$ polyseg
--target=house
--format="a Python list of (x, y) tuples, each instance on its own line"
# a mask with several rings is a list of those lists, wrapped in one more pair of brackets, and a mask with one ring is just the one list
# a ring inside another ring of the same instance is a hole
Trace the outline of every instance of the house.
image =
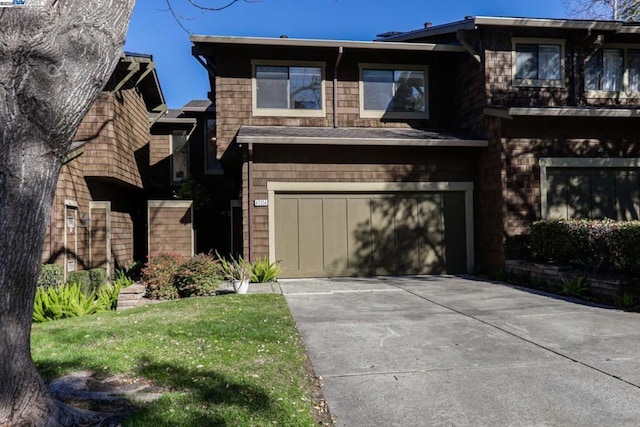
[(638, 110), (640, 99), (640, 24), (603, 21), (513, 18), (468, 17), (461, 21), (402, 33), (386, 33), (373, 42), (279, 38), (192, 36), (193, 54), (209, 73), (215, 116), (217, 160), (229, 159), (221, 170), (230, 182), (242, 182), (242, 242), (245, 258), (281, 260), (287, 277), (492, 271), (502, 268), (506, 259), (517, 255), (530, 223), (541, 218), (578, 217), (637, 219), (640, 212)]
[(166, 108), (152, 56), (127, 53), (121, 57), (114, 73), (82, 122), (75, 136), (71, 151), (62, 167), (55, 194), (50, 223), (43, 251), (42, 262), (62, 265), (66, 274), (72, 271), (103, 267), (112, 275), (115, 268), (128, 267), (132, 261), (144, 259), (147, 253), (147, 212), (145, 188), (149, 177), (149, 149), (150, 127)]

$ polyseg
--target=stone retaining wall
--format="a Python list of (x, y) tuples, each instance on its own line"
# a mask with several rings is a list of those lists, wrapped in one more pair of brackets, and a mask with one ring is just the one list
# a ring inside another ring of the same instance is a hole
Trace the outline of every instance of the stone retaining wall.
[(564, 280), (576, 280), (583, 276), (587, 276), (589, 287), (589, 292), (595, 295), (608, 298), (613, 298), (624, 293), (638, 294), (638, 286), (634, 286), (635, 281), (617, 277), (591, 276), (582, 271), (577, 270), (568, 265), (552, 265), (520, 260), (507, 260), (505, 270), (508, 274), (532, 277), (548, 283), (561, 282)]

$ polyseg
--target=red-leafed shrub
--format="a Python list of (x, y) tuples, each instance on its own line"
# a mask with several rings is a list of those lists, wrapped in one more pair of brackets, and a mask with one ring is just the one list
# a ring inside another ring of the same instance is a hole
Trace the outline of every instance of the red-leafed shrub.
[(146, 297), (153, 299), (175, 299), (179, 298), (178, 290), (175, 285), (175, 279), (181, 265), (184, 261), (184, 257), (178, 254), (172, 253), (163, 253), (156, 255), (150, 256), (141, 274), (141, 282), (146, 288)]
[(198, 254), (195, 257), (188, 259), (181, 264), (175, 277), (175, 285), (179, 293), (180, 297), (203, 296), (214, 296), (222, 280), (222, 275), (219, 263), (210, 256), (205, 254)]

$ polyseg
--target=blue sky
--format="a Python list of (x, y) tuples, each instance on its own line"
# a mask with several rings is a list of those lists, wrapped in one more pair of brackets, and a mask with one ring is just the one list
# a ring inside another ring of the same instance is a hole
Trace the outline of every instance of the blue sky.
[[(203, 12), (191, 6), (187, 0), (171, 0), (175, 10), (185, 18), (182, 22), (193, 34), (210, 35), (274, 37), (286, 35), (292, 38), (302, 38), (372, 40), (377, 34), (388, 31), (404, 31), (421, 28), (425, 22), (431, 22), (435, 25), (460, 20), (467, 16), (507, 16), (557, 18), (568, 18), (563, 0), (368, 0), (264, 0), (248, 2), (239, 2), (227, 9), (217, 12)], [(179, 108), (192, 99), (205, 99), (209, 86), (205, 69), (191, 56), (191, 47), (188, 34), (181, 29), (166, 9), (165, 0), (137, 0), (124, 49), (131, 52), (152, 54), (156, 63), (160, 82), (169, 108)], [(195, 0), (204, 5), (219, 6), (225, 4), (225, 0)]]

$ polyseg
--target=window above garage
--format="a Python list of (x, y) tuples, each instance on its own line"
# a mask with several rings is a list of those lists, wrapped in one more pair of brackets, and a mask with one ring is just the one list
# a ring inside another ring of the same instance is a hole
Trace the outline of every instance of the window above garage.
[(564, 40), (560, 39), (542, 39), (512, 38), (513, 52), (513, 86), (538, 87), (564, 87)]
[(428, 119), (429, 115), (428, 106), (428, 68), (424, 66), (391, 65), (371, 64), (360, 64), (360, 116), (364, 118), (420, 119)]
[(324, 99), (325, 88), (324, 79), (324, 63), (310, 62), (257, 61), (253, 61), (252, 65), (253, 69), (252, 89), (253, 97), (253, 116), (260, 116), (324, 117), (326, 113)]

